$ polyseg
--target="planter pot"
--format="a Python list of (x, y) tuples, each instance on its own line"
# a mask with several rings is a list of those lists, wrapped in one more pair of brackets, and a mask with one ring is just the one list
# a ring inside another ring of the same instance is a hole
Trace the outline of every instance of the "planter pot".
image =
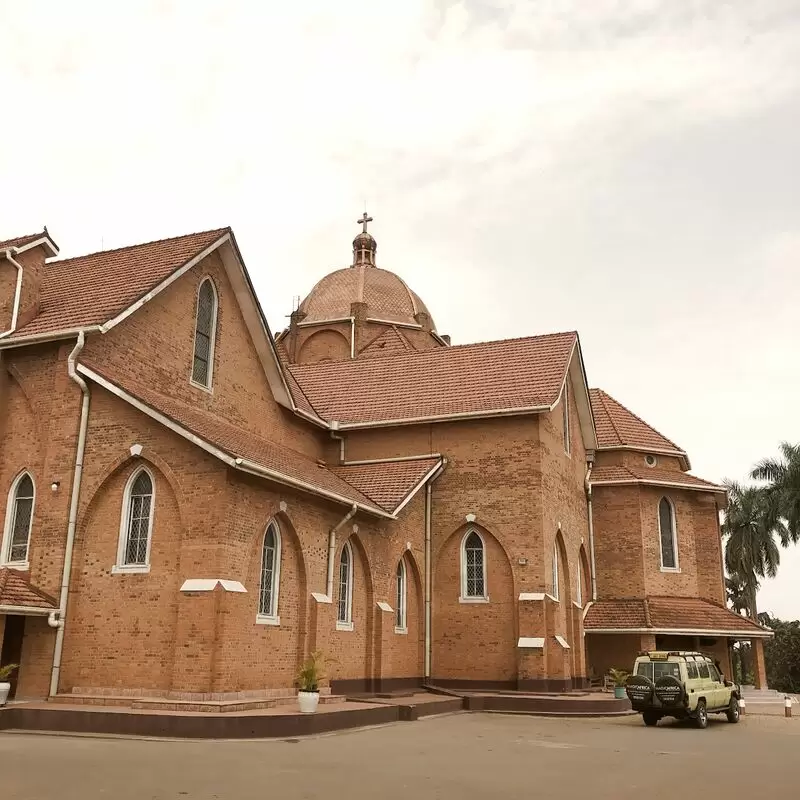
[(314, 713), (317, 709), (319, 702), (319, 692), (298, 691), (298, 697), (299, 705), (301, 713)]
[(626, 691), (624, 686), (616, 686), (614, 689), (614, 695), (615, 699), (626, 699)]
[(5, 705), (11, 688), (11, 682), (0, 682), (0, 706)]

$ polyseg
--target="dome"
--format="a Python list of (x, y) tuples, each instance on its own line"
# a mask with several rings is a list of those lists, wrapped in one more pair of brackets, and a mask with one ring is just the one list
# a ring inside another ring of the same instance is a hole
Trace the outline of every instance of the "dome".
[(351, 303), (365, 303), (367, 318), (411, 325), (419, 325), (416, 314), (423, 313), (428, 315), (433, 331), (435, 326), (429, 311), (418, 295), (411, 290), (399, 276), (392, 272), (367, 264), (359, 264), (330, 273), (320, 280), (299, 306), (303, 323), (316, 322), (351, 317)]

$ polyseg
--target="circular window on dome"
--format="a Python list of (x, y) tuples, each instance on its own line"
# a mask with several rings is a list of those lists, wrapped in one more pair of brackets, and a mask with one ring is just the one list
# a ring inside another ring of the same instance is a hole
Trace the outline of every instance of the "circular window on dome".
[(645, 456), (645, 462), (647, 466), (652, 468), (656, 466), (658, 462), (656, 457), (650, 454)]

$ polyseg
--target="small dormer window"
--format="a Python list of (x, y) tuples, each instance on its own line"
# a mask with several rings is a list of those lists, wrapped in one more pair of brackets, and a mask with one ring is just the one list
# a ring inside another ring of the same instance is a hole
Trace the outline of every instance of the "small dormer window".
[(216, 290), (211, 278), (206, 278), (201, 284), (198, 291), (197, 301), (194, 348), (192, 372), (192, 383), (207, 389), (211, 389), (212, 381), (218, 303)]

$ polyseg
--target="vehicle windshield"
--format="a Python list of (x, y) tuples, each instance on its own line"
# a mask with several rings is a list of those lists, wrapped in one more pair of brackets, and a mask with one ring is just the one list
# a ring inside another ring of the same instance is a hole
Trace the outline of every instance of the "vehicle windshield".
[(637, 664), (636, 675), (644, 676), (654, 681), (666, 675), (669, 675), (679, 680), (681, 679), (680, 674), (680, 664), (676, 662), (646, 662), (642, 661)]

